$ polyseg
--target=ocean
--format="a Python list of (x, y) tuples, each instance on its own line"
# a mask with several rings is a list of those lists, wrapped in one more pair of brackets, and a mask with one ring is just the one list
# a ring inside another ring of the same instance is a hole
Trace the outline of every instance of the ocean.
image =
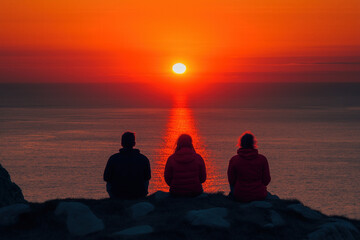
[[(0, 162), (9, 172), (13, 181), (20, 186), (27, 201), (41, 202), (56, 198), (91, 198), (98, 199), (107, 197), (102, 175), (109, 156), (117, 152), (120, 147), (120, 139), (123, 132), (128, 130), (136, 133), (137, 148), (150, 159), (152, 173), (149, 190), (151, 194), (158, 190), (169, 191), (163, 179), (164, 167), (167, 157), (173, 153), (176, 139), (182, 133), (189, 133), (193, 138), (196, 149), (205, 159), (208, 177), (204, 187), (205, 192), (229, 192), (226, 173), (229, 159), (236, 154), (238, 138), (243, 132), (248, 130), (254, 133), (257, 139), (259, 152), (268, 158), (272, 180), (268, 188), (271, 193), (286, 199), (298, 199), (306, 205), (330, 215), (339, 215), (360, 219), (360, 124), (360, 98), (359, 94), (360, 84), (334, 84), (327, 88), (320, 84), (309, 90), (304, 84), (289, 85), (282, 91), (264, 95), (261, 101), (255, 97), (259, 93), (255, 90), (247, 94), (248, 104), (232, 91), (225, 91), (226, 95), (215, 95), (216, 91), (208, 92), (209, 102), (195, 100), (195, 94), (175, 104), (163, 104), (163, 100), (152, 103), (147, 101), (129, 102), (122, 96), (117, 95), (115, 100), (123, 100), (119, 105), (113, 104), (114, 98), (99, 99), (106, 95), (77, 94), (78, 85), (69, 84), (61, 89), (71, 89), (72, 93), (66, 92), (53, 85), (2, 84), (0, 90)], [(251, 89), (256, 89), (262, 85), (258, 84)], [(274, 88), (279, 89), (276, 84), (270, 85)], [(315, 89), (323, 89), (320, 93)]]

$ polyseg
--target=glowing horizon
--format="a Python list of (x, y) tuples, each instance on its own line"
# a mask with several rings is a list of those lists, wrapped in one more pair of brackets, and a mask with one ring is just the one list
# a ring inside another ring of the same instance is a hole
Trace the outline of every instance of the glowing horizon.
[(14, 2), (4, 1), (0, 3), (0, 27), (2, 31), (0, 39), (0, 82), (156, 82), (160, 84), (166, 83), (174, 74), (168, 67), (172, 62), (186, 60), (186, 65), (191, 66), (191, 71), (186, 74), (188, 79), (195, 82), (208, 81), (265, 81), (269, 82), (276, 81), (360, 81), (360, 32), (353, 29), (360, 29), (360, 2), (356, 0), (334, 1), (288, 1), (282, 0), (271, 2), (263, 0), (256, 2), (239, 2), (227, 0), (221, 2), (200, 0), (195, 2), (188, 0), (184, 0), (181, 5), (163, 0), (149, 1), (120, 1), (110, 0), (100, 4), (95, 1), (50, 1), (35, 0), (31, 1)]

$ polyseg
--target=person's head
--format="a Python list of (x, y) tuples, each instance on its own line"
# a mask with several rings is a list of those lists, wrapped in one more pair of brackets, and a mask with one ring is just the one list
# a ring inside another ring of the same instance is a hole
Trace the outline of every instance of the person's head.
[(131, 132), (126, 132), (122, 135), (121, 144), (123, 147), (124, 148), (133, 148), (135, 145), (135, 133)]
[(257, 143), (255, 137), (250, 131), (246, 131), (240, 136), (239, 141), (239, 147), (245, 149), (253, 149), (257, 148), (256, 143)]
[(187, 147), (185, 148), (190, 148), (194, 150), (194, 149), (191, 136), (187, 134), (183, 134), (181, 135), (180, 135), (177, 141), (175, 152), (181, 149), (182, 148)]

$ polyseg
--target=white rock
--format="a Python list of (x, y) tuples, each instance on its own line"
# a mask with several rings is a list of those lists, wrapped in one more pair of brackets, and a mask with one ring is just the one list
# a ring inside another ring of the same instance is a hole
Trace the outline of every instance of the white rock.
[(308, 237), (309, 240), (337, 240), (341, 239), (352, 240), (360, 239), (360, 233), (358, 229), (351, 223), (347, 221), (339, 219), (332, 219), (336, 221), (332, 222), (326, 223), (320, 226), (320, 228), (316, 231), (309, 234)]
[(58, 215), (65, 214), (67, 217), (66, 223), (68, 230), (72, 235), (79, 236), (83, 236), (92, 233), (100, 231), (104, 229), (104, 224), (102, 220), (96, 217), (89, 207), (81, 203), (75, 202), (62, 202), (58, 204), (54, 214)]
[(168, 198), (170, 197), (170, 193), (161, 191), (158, 191), (153, 194), (153, 195), (157, 201), (163, 200)]
[(0, 208), (0, 226), (9, 226), (15, 224), (18, 220), (19, 215), (30, 211), (30, 207), (28, 204), (18, 203), (19, 204), (14, 204)]
[(323, 216), (319, 213), (301, 204), (293, 204), (288, 206), (287, 207), (287, 208), (293, 211), (298, 213), (304, 217), (309, 219), (316, 220), (323, 218), (321, 217)]
[(227, 208), (222, 208), (218, 207), (219, 208), (213, 208), (201, 210), (193, 210), (188, 212), (186, 216), (186, 220), (190, 222), (192, 226), (205, 226), (223, 228), (228, 228), (230, 227), (230, 223), (223, 218), (227, 216), (228, 212)]
[(146, 202), (142, 202), (135, 204), (130, 207), (132, 217), (135, 219), (139, 217), (145, 216), (146, 215), (154, 210), (155, 208), (153, 204)]
[(133, 228), (128, 228), (118, 232), (113, 233), (112, 236), (127, 236), (138, 235), (152, 233), (154, 231), (152, 227), (148, 225), (140, 225), (142, 226), (131, 227)]

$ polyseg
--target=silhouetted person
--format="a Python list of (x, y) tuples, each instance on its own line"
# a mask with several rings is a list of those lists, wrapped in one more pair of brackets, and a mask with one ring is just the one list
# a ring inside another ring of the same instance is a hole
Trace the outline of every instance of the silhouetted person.
[(258, 150), (256, 148), (256, 141), (254, 135), (250, 132), (246, 132), (239, 138), (239, 145), (240, 147), (237, 152), (238, 154), (232, 157), (230, 160), (227, 173), (231, 190), (230, 195), (236, 200), (246, 202), (257, 200), (265, 200), (268, 194), (266, 185), (267, 187), (271, 180), (268, 162), (265, 156), (258, 154)]
[(148, 187), (151, 174), (150, 164), (148, 158), (142, 154), (138, 149), (134, 149), (135, 143), (135, 134), (131, 132), (125, 132), (122, 136), (121, 144), (123, 148), (120, 149), (119, 152), (111, 156), (108, 161), (104, 173), (104, 179), (107, 183), (107, 191), (111, 198), (123, 198), (128, 199), (145, 197), (148, 193)]
[(164, 175), (166, 183), (170, 186), (170, 194), (174, 196), (181, 196), (190, 197), (199, 195), (203, 192), (202, 183), (204, 183), (206, 179), (206, 169), (205, 164), (203, 159), (200, 155), (196, 153), (192, 143), (192, 137), (186, 134), (182, 134), (177, 141), (177, 146), (174, 153), (168, 159), (166, 164), (165, 169)]

